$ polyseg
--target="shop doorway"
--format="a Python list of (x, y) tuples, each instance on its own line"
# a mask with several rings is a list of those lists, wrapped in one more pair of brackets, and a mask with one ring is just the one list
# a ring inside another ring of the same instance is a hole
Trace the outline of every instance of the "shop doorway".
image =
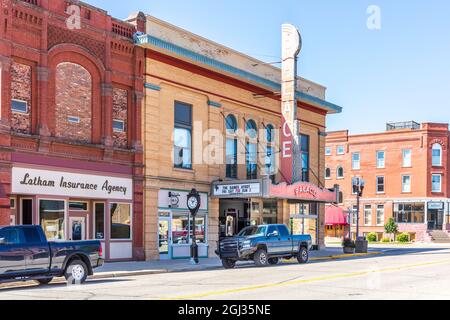
[(250, 213), (251, 208), (249, 200), (220, 200), (220, 211), (219, 222), (220, 238), (232, 237), (236, 235), (244, 228), (251, 224)]
[(86, 240), (86, 218), (84, 217), (70, 217), (69, 220), (69, 240), (74, 241), (79, 241)]
[(444, 212), (443, 210), (429, 209), (428, 212), (428, 230), (441, 230), (443, 229), (444, 217)]
[(158, 241), (159, 255), (162, 260), (170, 259), (171, 255), (171, 219), (172, 218), (163, 216), (165, 217), (160, 216), (158, 225), (159, 231)]
[(32, 225), (33, 223), (33, 199), (26, 198), (22, 198), (21, 201), (21, 208), (20, 213), (21, 211), (21, 224), (24, 225)]

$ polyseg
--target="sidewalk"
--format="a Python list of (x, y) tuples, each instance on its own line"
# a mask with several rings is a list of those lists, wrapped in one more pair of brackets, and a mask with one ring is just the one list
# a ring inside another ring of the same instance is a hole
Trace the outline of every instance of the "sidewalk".
[[(107, 263), (102, 267), (95, 270), (95, 275), (89, 278), (93, 279), (97, 279), (118, 277), (143, 275), (167, 273), (212, 270), (222, 269), (221, 260), (214, 256), (213, 258), (201, 259), (199, 265), (191, 265), (189, 259), (173, 260), (150, 261), (134, 262), (123, 262)], [(312, 251), (310, 254), (310, 261), (329, 260), (365, 256), (380, 254), (380, 252), (373, 249), (369, 249), (369, 253), (363, 254), (344, 255), (341, 247), (331, 247), (318, 251)], [(238, 265), (252, 264), (252, 262), (243, 262)]]

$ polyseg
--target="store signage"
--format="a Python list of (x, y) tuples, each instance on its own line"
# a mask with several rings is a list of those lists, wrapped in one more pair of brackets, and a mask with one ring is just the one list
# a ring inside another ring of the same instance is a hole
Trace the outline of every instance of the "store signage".
[(282, 81), (281, 102), (282, 124), (280, 137), (281, 151), (281, 159), (280, 170), (283, 180), (288, 183), (298, 182), (301, 178), (301, 174), (300, 131), (299, 121), (297, 119), (297, 102), (296, 98), (297, 76), (297, 57), (301, 49), (301, 39), (300, 34), (294, 26), (289, 24), (282, 24)]
[(444, 208), (444, 203), (442, 202), (429, 202), (428, 205), (428, 209), (433, 210), (443, 210)]
[[(161, 189), (158, 194), (158, 205), (159, 209), (170, 209), (185, 210), (189, 210), (187, 206), (187, 198), (190, 191), (170, 190), (165, 189)], [(208, 210), (208, 194), (200, 192), (200, 201), (201, 205), (199, 209), (204, 211)]]
[(96, 175), (44, 170), (14, 167), (12, 170), (12, 193), (16, 194), (37, 195), (60, 196), (101, 199), (132, 200), (133, 190), (133, 183), (131, 179)]
[(262, 188), (260, 182), (250, 182), (248, 183), (224, 184), (219, 184), (213, 185), (213, 196), (218, 198), (223, 197), (245, 197), (245, 198), (257, 196), (262, 196)]
[(275, 198), (283, 199), (300, 200), (321, 202), (330, 203), (337, 203), (337, 192), (332, 190), (321, 188), (310, 183), (304, 182), (296, 183), (296, 184), (288, 185), (284, 183), (277, 185), (270, 185), (269, 190), (269, 196)]

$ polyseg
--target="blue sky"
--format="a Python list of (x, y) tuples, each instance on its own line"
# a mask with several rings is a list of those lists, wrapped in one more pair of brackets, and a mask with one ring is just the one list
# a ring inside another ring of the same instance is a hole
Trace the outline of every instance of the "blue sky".
[[(212, 1), (202, 0), (130, 0), (126, 1), (86, 0), (90, 4), (103, 8), (115, 17), (126, 18), (129, 13), (139, 10), (267, 62), (279, 61), (281, 46), (280, 24), (288, 22), (299, 27), (303, 40), (303, 47), (299, 61), (299, 75), (328, 87), (326, 99), (345, 108), (342, 114), (329, 116), (327, 130), (349, 129), (351, 133), (375, 132), (385, 130), (385, 122), (413, 120), (420, 122), (450, 122), (450, 0), (369, 0), (347, 0), (343, 1), (329, 0), (216, 0)], [(366, 11), (369, 5), (377, 5), (381, 10), (381, 30), (369, 30), (366, 25), (369, 16)]]

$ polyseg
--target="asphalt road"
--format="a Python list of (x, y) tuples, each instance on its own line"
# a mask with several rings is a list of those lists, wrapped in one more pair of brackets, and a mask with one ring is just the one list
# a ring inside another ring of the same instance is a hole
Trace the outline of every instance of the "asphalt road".
[(261, 300), (272, 299), (428, 299), (450, 299), (450, 246), (433, 246), (418, 248), (396, 248), (381, 255), (341, 260), (311, 262), (307, 265), (285, 264), (261, 269), (247, 266), (240, 267), (234, 270), (218, 270), (163, 274), (98, 280), (91, 280), (83, 286), (68, 286), (64, 284), (52, 284), (46, 287), (31, 286), (16, 288), (0, 289), (0, 299), (64, 299), (69, 300), (78, 299), (82, 300), (99, 299), (190, 299), (253, 299)]

